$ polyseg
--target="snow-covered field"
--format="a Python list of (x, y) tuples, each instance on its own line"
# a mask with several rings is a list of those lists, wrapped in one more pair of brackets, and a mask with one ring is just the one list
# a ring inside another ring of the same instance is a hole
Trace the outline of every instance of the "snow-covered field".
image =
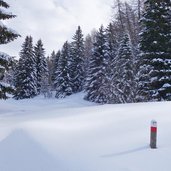
[[(54, 99), (45, 99), (41, 96), (34, 99), (16, 101), (11, 99), (6, 101), (0, 101), (0, 171), (169, 171), (171, 168), (171, 102), (130, 104), (118, 105), (98, 105), (83, 100), (83, 94), (81, 93), (60, 100)], [(149, 149), (150, 121), (155, 118), (158, 122), (158, 149)]]

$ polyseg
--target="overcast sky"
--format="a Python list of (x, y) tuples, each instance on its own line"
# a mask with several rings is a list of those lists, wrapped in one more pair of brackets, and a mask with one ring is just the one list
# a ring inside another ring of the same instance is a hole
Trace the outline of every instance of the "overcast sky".
[(18, 16), (14, 19), (11, 19), (5, 22), (5, 24), (18, 32), (22, 37), (6, 45), (1, 45), (0, 50), (9, 54), (13, 56), (18, 56), (18, 52), (21, 50), (21, 46), (27, 34), (33, 36), (34, 44), (41, 38), (43, 42), (46, 51), (46, 55), (48, 55), (54, 50), (56, 51), (61, 48), (63, 43), (67, 40), (70, 41), (76, 30), (79, 24), (81, 27), (85, 36), (88, 33), (94, 28), (99, 28), (101, 24), (107, 25), (111, 18), (112, 13), (111, 7), (113, 4), (113, 0), (6, 0), (11, 7), (7, 10)]

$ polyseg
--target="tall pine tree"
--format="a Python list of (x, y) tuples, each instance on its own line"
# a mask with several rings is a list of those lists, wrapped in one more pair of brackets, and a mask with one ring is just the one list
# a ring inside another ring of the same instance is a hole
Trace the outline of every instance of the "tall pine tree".
[(108, 97), (107, 90), (108, 84), (106, 75), (107, 71), (107, 64), (109, 56), (108, 53), (108, 48), (107, 46), (105, 32), (103, 26), (101, 26), (96, 36), (96, 40), (94, 44), (93, 54), (91, 58), (90, 59), (90, 63), (89, 74), (87, 80), (86, 90), (87, 94), (85, 97), (85, 99), (91, 101), (99, 103), (107, 103), (108, 101)]
[(84, 80), (83, 89), (85, 89), (86, 83), (86, 79), (88, 75), (89, 69), (89, 62), (92, 55), (93, 43), (92, 37), (89, 33), (85, 38), (84, 47), (84, 63), (83, 67), (84, 73)]
[(57, 85), (55, 84), (55, 80), (58, 76), (58, 64), (61, 54), (60, 49), (58, 52), (54, 54), (53, 52), (51, 57), (52, 61), (52, 83), (54, 88), (56, 88)]
[(20, 57), (19, 62), (17, 68), (16, 79), (15, 86), (16, 84), (16, 89), (14, 98), (17, 99), (33, 98), (34, 97), (37, 95), (37, 87), (36, 68), (36, 61), (34, 55), (33, 47), (32, 42), (32, 38), (31, 36), (27, 36), (24, 43), (23, 43), (21, 52), (20, 53)]
[(140, 56), (142, 63), (140, 67), (141, 71), (141, 77), (139, 78), (140, 82), (140, 86), (139, 94), (144, 98), (141, 100), (149, 100), (156, 101), (167, 100), (171, 100), (171, 40), (171, 1), (169, 0), (145, 0), (145, 10), (141, 22), (143, 26), (143, 29), (141, 34), (140, 47), (141, 52)]
[(73, 38), (73, 42), (71, 43), (72, 47), (72, 58), (70, 68), (71, 66), (71, 74), (73, 85), (73, 91), (74, 93), (79, 92), (83, 89), (84, 77), (84, 70), (83, 72), (84, 64), (84, 43), (82, 31), (80, 26), (79, 25)]
[(35, 47), (34, 48), (34, 52), (36, 63), (36, 73), (37, 89), (37, 93), (40, 94), (43, 82), (48, 79), (48, 71), (47, 62), (45, 56), (45, 51), (43, 47), (43, 44), (41, 40), (38, 40), (38, 41)]
[(71, 57), (71, 53), (70, 44), (67, 42), (65, 42), (62, 49), (58, 64), (57, 73), (56, 71), (57, 76), (55, 81), (56, 89), (56, 98), (63, 98), (67, 96), (72, 94), (73, 90), (72, 89), (73, 85), (72, 84), (70, 75), (69, 60)]
[(116, 74), (114, 75), (115, 77), (111, 80), (115, 80), (114, 82), (116, 89), (115, 91), (117, 92), (117, 101), (121, 103), (130, 103), (135, 101), (136, 91), (136, 85), (134, 68), (134, 55), (132, 49), (132, 47), (129, 36), (128, 34), (125, 34), (120, 44), (120, 46), (118, 50), (116, 65)]
[(116, 86), (114, 82), (114, 78), (116, 77), (116, 57), (118, 46), (118, 41), (117, 37), (116, 32), (112, 23), (110, 23), (107, 28), (106, 31), (106, 38), (108, 49), (108, 53), (109, 57), (107, 63), (108, 63), (107, 68), (107, 73), (106, 73), (108, 85), (108, 103), (118, 103), (117, 98), (116, 89), (115, 85)]

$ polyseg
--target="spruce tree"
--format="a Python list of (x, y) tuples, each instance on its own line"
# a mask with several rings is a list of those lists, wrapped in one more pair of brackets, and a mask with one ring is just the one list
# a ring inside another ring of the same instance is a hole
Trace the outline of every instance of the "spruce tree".
[(41, 87), (43, 83), (44, 82), (45, 82), (44, 78), (45, 79), (47, 80), (48, 76), (48, 71), (47, 62), (45, 56), (45, 51), (43, 47), (43, 44), (41, 40), (38, 40), (38, 41), (35, 47), (34, 48), (34, 52), (36, 63), (36, 74), (37, 88), (37, 92), (39, 95), (41, 91)]
[(12, 87), (14, 86), (14, 77), (16, 69), (17, 62), (18, 62), (14, 57), (10, 57), (10, 60), (8, 62), (8, 68), (7, 72), (5, 72), (3, 81), (8, 84)]
[(32, 38), (31, 36), (27, 36), (24, 43), (23, 43), (21, 52), (20, 53), (20, 57), (17, 68), (16, 79), (15, 86), (16, 84), (16, 89), (14, 97), (16, 99), (34, 98), (37, 94), (37, 88), (36, 69), (36, 61), (34, 55), (33, 47), (32, 42)]
[(54, 75), (54, 60), (56, 55), (55, 51), (53, 51), (50, 56), (47, 57), (47, 63), (49, 74), (49, 80), (48, 78), (49, 82), (50, 85), (52, 90), (55, 90), (54, 85), (54, 83), (55, 79), (53, 75)]
[(58, 66), (56, 74), (57, 76), (55, 81), (56, 89), (56, 98), (63, 98), (67, 96), (72, 94), (72, 88), (73, 86), (71, 81), (69, 65), (69, 60), (71, 57), (71, 53), (70, 44), (67, 42), (65, 42), (62, 49), (58, 64)]
[(0, 52), (0, 99), (6, 99), (8, 98), (7, 93), (12, 94), (14, 89), (13, 88), (7, 81), (6, 78), (8, 72), (11, 66), (12, 61), (12, 57), (11, 57), (8, 55), (4, 53)]
[(116, 56), (119, 42), (118, 44), (118, 41), (117, 36), (112, 23), (110, 23), (106, 29), (106, 38), (108, 49), (108, 53), (109, 57), (107, 63), (108, 63), (107, 67), (107, 71), (106, 76), (107, 74), (108, 90), (108, 103), (118, 103), (117, 98), (116, 86), (114, 80), (115, 82), (116, 72), (117, 74), (116, 67)]
[(135, 101), (135, 95), (136, 85), (134, 67), (134, 55), (132, 50), (132, 46), (128, 34), (125, 34), (121, 42), (118, 50), (116, 66), (117, 68), (115, 76), (116, 77), (112, 79), (114, 80), (115, 78), (116, 90), (115, 90), (117, 93), (118, 102), (123, 103), (130, 103)]
[(74, 93), (79, 92), (83, 89), (84, 75), (83, 66), (84, 68), (84, 41), (82, 31), (80, 26), (79, 25), (73, 38), (73, 40), (71, 44), (72, 51), (71, 66), (70, 64), (71, 70), (71, 74), (73, 84), (73, 88), (72, 88)]
[(0, 44), (5, 44), (10, 42), (16, 39), (19, 35), (19, 34), (15, 32), (15, 31), (11, 29), (6, 27), (3, 23), (2, 21), (5, 20), (10, 19), (16, 17), (16, 16), (12, 14), (5, 11), (4, 8), (6, 9), (10, 7), (9, 6), (8, 3), (4, 2), (6, 1), (0, 0), (0, 23), (1, 21), (0, 28)]
[(106, 74), (107, 66), (107, 62), (109, 57), (108, 52), (108, 48), (106, 42), (105, 32), (103, 26), (101, 26), (96, 36), (96, 40), (94, 44), (93, 54), (91, 58), (90, 59), (89, 74), (87, 80), (86, 91), (87, 95), (86, 93), (85, 99), (91, 101), (99, 103), (106, 103), (108, 102), (108, 98), (107, 89), (106, 89), (108, 86), (106, 80), (107, 82)]
[[(9, 43), (10, 42), (14, 40), (20, 35), (16, 33), (16, 32), (11, 29), (6, 27), (3, 22), (5, 20), (7, 20), (15, 17), (15, 15), (12, 15), (12, 14), (5, 11), (5, 9), (9, 8), (9, 4), (2, 0), (0, 0), (0, 45)], [(0, 52), (0, 99), (6, 99), (7, 97), (6, 93), (11, 93), (13, 88), (6, 84), (3, 80), (5, 72), (8, 70), (10, 62), (13, 59), (6, 54), (2, 52)]]
[(84, 63), (83, 67), (84, 73), (84, 78), (83, 89), (85, 89), (86, 84), (86, 80), (88, 76), (89, 69), (89, 65), (90, 59), (92, 55), (93, 43), (92, 37), (89, 33), (85, 38), (84, 47)]
[(108, 45), (109, 48), (108, 48), (111, 60), (113, 59), (113, 58), (116, 54), (118, 46), (117, 37), (116, 32), (114, 30), (114, 25), (113, 27), (112, 23), (109, 23), (109, 24), (106, 29), (106, 37)]
[(57, 85), (55, 84), (55, 80), (58, 76), (58, 64), (61, 54), (60, 50), (56, 53), (52, 53), (51, 57), (52, 63), (52, 78), (53, 86), (55, 89)]
[(142, 101), (146, 101), (150, 100), (155, 101), (167, 100), (171, 100), (171, 40), (171, 1), (169, 0), (145, 0), (145, 10), (141, 21), (143, 28), (140, 39), (140, 48), (141, 52), (140, 57), (142, 61), (140, 68), (141, 75), (139, 79), (140, 83), (139, 88), (139, 93), (141, 97), (143, 97)]

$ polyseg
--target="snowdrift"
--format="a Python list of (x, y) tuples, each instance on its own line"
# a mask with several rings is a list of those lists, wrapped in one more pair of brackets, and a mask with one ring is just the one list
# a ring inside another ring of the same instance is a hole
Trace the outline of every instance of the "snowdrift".
[[(16, 101), (11, 99), (4, 101), (0, 101), (0, 170), (5, 171), (92, 171), (166, 171), (170, 170), (171, 166), (170, 162), (171, 158), (171, 109), (171, 102), (129, 104), (113, 105), (99, 105), (92, 103), (83, 100), (83, 93), (79, 93), (64, 99), (45, 99), (41, 96), (34, 99)], [(158, 134), (157, 149), (149, 149), (150, 127), (150, 123), (152, 119), (158, 120)]]

